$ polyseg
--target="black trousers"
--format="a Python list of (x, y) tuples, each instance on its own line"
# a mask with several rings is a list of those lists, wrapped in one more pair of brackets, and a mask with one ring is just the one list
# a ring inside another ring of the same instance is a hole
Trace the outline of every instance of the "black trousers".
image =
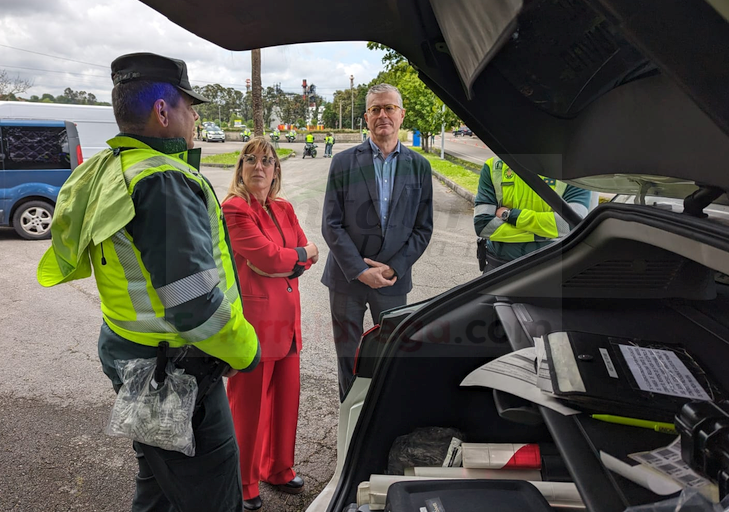
[(363, 325), (364, 317), (368, 304), (374, 324), (378, 323), (381, 312), (397, 307), (405, 305), (407, 300), (407, 295), (385, 296), (373, 289), (369, 289), (363, 293), (353, 294), (338, 293), (330, 289), (330, 305), (335, 346), (338, 360), (338, 374), (340, 397), (340, 401), (343, 401), (354, 377), (353, 372), (355, 354), (364, 330)]

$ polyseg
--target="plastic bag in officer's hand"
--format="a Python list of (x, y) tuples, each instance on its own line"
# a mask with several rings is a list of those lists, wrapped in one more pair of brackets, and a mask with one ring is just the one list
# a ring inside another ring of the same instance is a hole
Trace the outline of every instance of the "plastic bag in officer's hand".
[(116, 399), (106, 431), (108, 435), (126, 437), (138, 442), (168, 450), (177, 451), (189, 456), (195, 456), (195, 441), (192, 426), (192, 421), (197, 393), (197, 383), (194, 376), (186, 374), (171, 363), (167, 363), (165, 381), (160, 385), (154, 381), (156, 359), (115, 360), (116, 367), (123, 383)]
[(387, 473), (391, 475), (403, 475), (405, 468), (411, 467), (434, 466), (443, 466), (449, 451), (451, 441), (456, 438), (458, 446), (463, 439), (463, 433), (454, 428), (430, 427), (419, 428), (409, 434), (401, 436), (395, 439), (389, 453)]

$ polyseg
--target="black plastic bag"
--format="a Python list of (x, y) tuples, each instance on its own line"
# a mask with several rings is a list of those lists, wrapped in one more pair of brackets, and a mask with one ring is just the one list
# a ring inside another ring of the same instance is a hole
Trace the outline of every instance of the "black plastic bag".
[(462, 432), (454, 428), (430, 427), (417, 428), (413, 433), (397, 437), (392, 445), (388, 459), (387, 473), (393, 475), (403, 475), (405, 468), (412, 467), (435, 466), (443, 466), (453, 438), (463, 441), (464, 437)]

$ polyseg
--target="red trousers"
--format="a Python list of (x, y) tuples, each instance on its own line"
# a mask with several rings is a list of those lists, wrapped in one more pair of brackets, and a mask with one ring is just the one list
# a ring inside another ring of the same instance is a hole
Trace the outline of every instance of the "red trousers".
[(250, 499), (259, 495), (259, 480), (275, 485), (285, 484), (297, 476), (293, 470), (296, 434), (298, 418), (300, 387), (300, 360), (294, 344), (286, 358), (275, 361), (262, 361), (251, 373), (239, 373), (228, 380), (227, 391), (239, 448), (242, 486), (244, 499)]

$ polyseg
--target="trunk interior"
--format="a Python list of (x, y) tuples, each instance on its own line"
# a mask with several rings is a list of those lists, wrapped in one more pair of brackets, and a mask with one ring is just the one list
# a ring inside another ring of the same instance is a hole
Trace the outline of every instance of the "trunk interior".
[[(464, 432), (467, 442), (555, 443), (589, 511), (618, 512), (633, 504), (657, 502), (661, 497), (605, 469), (598, 458), (600, 450), (627, 461), (627, 454), (666, 446), (676, 437), (649, 430), (599, 422), (584, 414), (568, 417), (540, 407), (544, 423), (535, 426), (516, 423), (499, 416), (492, 389), (458, 386), (469, 373), (490, 360), (508, 352), (533, 345), (533, 338), (552, 332), (581, 332), (647, 342), (682, 345), (705, 371), (709, 389), (720, 399), (729, 388), (729, 374), (724, 370), (729, 352), (729, 287), (720, 283), (727, 268), (727, 235), (711, 223), (669, 213), (622, 205), (598, 208), (561, 246), (543, 250), (507, 271), (501, 269), (491, 281), (487, 275), (430, 301), (397, 327), (385, 346), (378, 347), (382, 354), (350, 446), (337, 496), (329, 510), (338, 512), (356, 500), (357, 485), (374, 474), (385, 474), (393, 440), (420, 427), (455, 427)], [(672, 228), (652, 232), (649, 226), (659, 221), (665, 228), (672, 219)]]

